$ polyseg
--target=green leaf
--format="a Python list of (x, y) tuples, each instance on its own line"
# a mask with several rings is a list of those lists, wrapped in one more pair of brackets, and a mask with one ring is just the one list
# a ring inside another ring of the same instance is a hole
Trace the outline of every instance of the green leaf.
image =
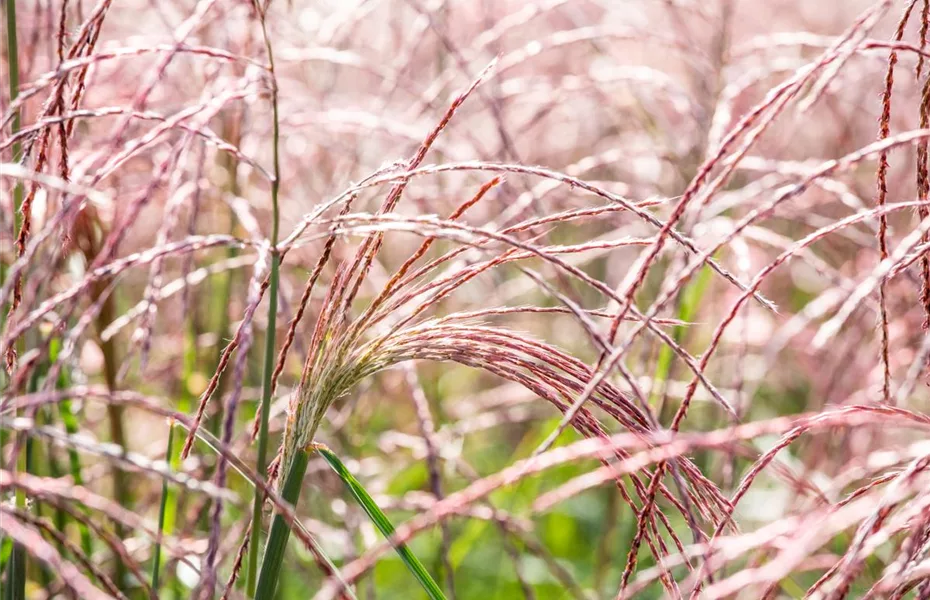
[[(158, 538), (154, 547), (153, 556), (153, 562), (152, 579), (151, 586), (153, 591), (157, 596), (159, 585), (159, 577), (161, 558), (161, 538), (165, 530), (165, 524), (166, 510), (169, 498), (169, 493), (168, 478), (162, 480), (162, 492), (159, 510), (158, 525)], [(166, 452), (166, 461), (170, 463), (172, 456), (174, 432), (174, 424), (173, 419), (169, 422), (169, 428)]]
[[(371, 520), (384, 536), (390, 540), (395, 532), (395, 528), (387, 517), (380, 509), (362, 485), (348, 470), (338, 457), (329, 449), (320, 445), (315, 445), (316, 450), (320, 453), (333, 470), (342, 480), (352, 495)], [(396, 552), (432, 600), (445, 600), (444, 594), (422, 564), (405, 544), (399, 544), (394, 546)]]

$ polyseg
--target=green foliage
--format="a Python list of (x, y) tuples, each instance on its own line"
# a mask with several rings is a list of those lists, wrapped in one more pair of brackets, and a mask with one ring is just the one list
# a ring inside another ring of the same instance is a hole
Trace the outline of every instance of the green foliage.
[[(395, 529), (386, 515), (382, 512), (373, 499), (358, 480), (352, 475), (341, 461), (334, 453), (324, 446), (316, 446), (316, 451), (321, 454), (328, 464), (344, 483), (352, 496), (382, 534), (389, 540), (394, 533)], [(445, 600), (444, 594), (422, 564), (410, 550), (406, 544), (395, 544), (394, 548), (400, 558), (414, 576), (431, 600)]]

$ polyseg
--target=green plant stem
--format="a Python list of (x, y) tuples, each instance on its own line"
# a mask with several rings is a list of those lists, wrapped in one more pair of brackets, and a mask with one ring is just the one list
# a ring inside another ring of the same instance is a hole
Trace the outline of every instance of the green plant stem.
[[(65, 428), (66, 433), (70, 436), (76, 435), (79, 429), (76, 418), (73, 411), (72, 404), (70, 399), (66, 399), (59, 403), (58, 411)], [(83, 485), (82, 465), (80, 455), (76, 449), (68, 447), (67, 452), (68, 457), (70, 474), (75, 486), (79, 486)], [(81, 543), (81, 547), (85, 554), (89, 556), (93, 555), (93, 539), (89, 529), (86, 524), (78, 522), (78, 526), (80, 534)]]
[[(218, 315), (216, 330), (218, 339), (224, 340), (229, 339), (231, 295), (235, 273), (235, 269), (229, 269), (222, 273), (218, 274), (214, 283), (218, 283), (218, 291), (211, 291), (212, 313)], [(221, 153), (218, 159), (226, 174), (227, 181), (226, 190), (231, 197), (239, 197), (238, 158), (233, 153)], [(228, 140), (235, 146), (241, 145), (241, 136), (242, 122), (245, 118), (244, 111), (233, 112), (230, 118), (224, 121), (223, 138)], [(209, 431), (215, 436), (219, 436), (222, 419), (222, 403), (218, 403), (217, 407), (209, 421)], [(228, 210), (228, 224), (226, 231), (231, 235), (235, 235), (237, 220), (236, 211), (230, 206)], [(223, 399), (227, 377), (221, 375), (217, 385), (215, 397)], [(213, 361), (214, 366), (219, 364), (224, 350), (224, 344), (217, 344)], [(225, 258), (230, 261), (240, 253), (233, 244), (226, 248)]]
[[(19, 80), (18, 53), (18, 44), (16, 30), (16, 19), (15, 4), (14, 0), (7, 0), (6, 6), (7, 57), (8, 63), (10, 102), (15, 101), (18, 96)], [(23, 198), (23, 186), (21, 180), (16, 180), (13, 189), (13, 208), (14, 234), (18, 233), (21, 228), (22, 220), (21, 209)], [(13, 112), (11, 124), (11, 134), (14, 135), (19, 132), (21, 124), (19, 110)], [(18, 162), (21, 157), (21, 143), (17, 141), (12, 144), (12, 162)], [(4, 261), (0, 261), (0, 287), (6, 282), (8, 264)], [(0, 303), (0, 307), (6, 313), (7, 307)], [(5, 380), (7, 373), (3, 373), (1, 377)]]
[[(219, 316), (219, 322), (216, 328), (218, 339), (223, 340), (230, 339), (230, 312), (229, 308), (232, 301), (232, 293), (235, 271), (231, 269), (221, 275), (219, 291), (213, 294), (214, 310)], [(210, 418), (208, 426), (210, 432), (215, 436), (219, 437), (222, 418), (222, 403), (217, 403), (217, 409)], [(221, 375), (214, 397), (220, 398), (224, 397), (227, 379), (226, 375)], [(236, 222), (235, 211), (230, 208), (228, 232), (234, 236)], [(220, 363), (224, 348), (224, 344), (217, 344), (215, 355), (213, 359), (214, 367)], [(238, 250), (233, 246), (228, 246), (225, 257), (228, 261), (238, 255)], [(238, 185), (234, 183), (230, 192), (235, 196), (239, 196)], [(231, 177), (235, 177), (235, 169), (230, 167)]]
[[(5, 4), (6, 8), (7, 55), (10, 99), (12, 104), (17, 98), (19, 91), (18, 45), (16, 21), (16, 1), (8, 0)], [(23, 199), (23, 190), (22, 183), (18, 182), (14, 187), (13, 193), (14, 213), (14, 228), (17, 233), (21, 229), (22, 222), (21, 208)], [(18, 134), (21, 126), (20, 111), (16, 110), (12, 115), (11, 130), (12, 135)], [(21, 144), (17, 141), (12, 146), (12, 159), (15, 163), (21, 159)], [(6, 277), (0, 277), (1, 285)]]
[[(190, 325), (185, 330), (182, 370), (182, 383), (177, 408), (181, 414), (188, 414), (195, 399), (194, 394), (191, 390), (193, 377), (196, 371), (197, 352), (196, 347), (196, 333), (194, 329), (194, 319), (190, 319)], [(164, 526), (167, 535), (173, 532), (177, 514), (182, 512), (182, 497), (177, 488), (169, 487), (167, 491), (167, 505)], [(181, 464), (181, 446), (175, 446), (167, 459), (172, 470), (179, 471)]]
[[(688, 323), (694, 318), (711, 279), (712, 271), (705, 265), (702, 269), (693, 283), (686, 287), (683, 293), (677, 316), (679, 320)], [(673, 350), (668, 345), (663, 345), (660, 350), (650, 396), (650, 405), (659, 407), (660, 421), (663, 422), (664, 396), (664, 389), (670, 373), (673, 359)], [(673, 330), (673, 338), (675, 342), (680, 344), (686, 332), (687, 325), (676, 325)]]
[[(169, 488), (167, 479), (163, 479), (162, 484), (162, 492), (159, 510), (158, 523), (158, 532), (153, 553), (153, 565), (151, 587), (156, 596), (158, 595), (160, 566), (161, 560), (161, 540), (164, 533), (165, 520), (169, 496)], [(173, 448), (174, 424), (172, 419), (169, 423), (169, 429), (166, 452), (166, 461), (170, 462), (173, 457)]]
[[(286, 546), (291, 530), (281, 514), (276, 514), (273, 520), (262, 561), (261, 571), (259, 575), (254, 595), (256, 600), (273, 600)], [(296, 505), (309, 460), (309, 453), (305, 450), (298, 450), (295, 455), (286, 476), (281, 493), (283, 499), (292, 505)]]
[[(27, 555), (26, 550), (21, 544), (14, 543), (9, 562), (7, 593), (6, 597), (10, 600), (26, 600), (25, 586), (26, 580)], [(31, 471), (32, 439), (26, 436), (24, 440), (25, 448), (19, 454), (17, 462), (17, 470), (27, 472)], [(27, 510), (25, 493), (19, 488), (16, 493), (16, 506), (21, 510)]]
[[(272, 267), (269, 288), (272, 293), (269, 299), (269, 329), (266, 335), (266, 341), (263, 372), (263, 388), (256, 465), (257, 473), (263, 476), (266, 469), (267, 444), (271, 397), (271, 377), (274, 366), (274, 347), (275, 335), (273, 327), (274, 319), (273, 315), (277, 308), (276, 295), (279, 274), (278, 263), (278, 257), (276, 253), (272, 258)], [(250, 541), (248, 571), (248, 592), (251, 597), (255, 592), (255, 572), (257, 568), (257, 561), (262, 512), (264, 497), (263, 493), (256, 488), (253, 506), (253, 534)]]
[[(15, 0), (8, 0), (5, 4), (6, 12), (7, 54), (9, 85), (11, 103), (17, 99), (19, 90), (19, 73), (16, 5)], [(5, 597), (11, 600), (25, 600), (26, 556), (25, 548), (18, 544), (14, 544), (10, 558)], [(23, 191), (22, 184), (18, 182), (13, 187), (14, 231), (18, 234), (22, 226), (21, 210), (23, 199)], [(18, 443), (26, 443), (26, 452), (21, 452), (17, 464), (17, 470), (26, 470), (29, 451), (29, 440), (22, 434), (16, 436)], [(26, 501), (25, 492), (18, 489), (15, 495), (15, 506), (21, 510), (26, 510)], [(18, 110), (13, 113), (11, 128), (11, 135), (17, 134), (20, 129), (20, 114)], [(21, 157), (21, 145), (17, 142), (12, 146), (13, 162), (19, 161)], [(1, 277), (5, 279), (5, 271)]]
[[(112, 337), (105, 341), (101, 341), (101, 348), (104, 359), (104, 376), (108, 390), (112, 393), (117, 392), (117, 375), (118, 371), (115, 338)], [(110, 432), (110, 441), (128, 451), (124, 424), (124, 406), (115, 404), (107, 404), (107, 410)], [(115, 499), (119, 504), (127, 509), (131, 507), (131, 497), (130, 486), (127, 473), (115, 462), (112, 467), (113, 487)], [(105, 327), (115, 319), (116, 312), (115, 301), (112, 294), (104, 299), (97, 321), (98, 331), (103, 331)], [(114, 572), (114, 581), (117, 586), (121, 585), (126, 575), (126, 567), (117, 556)], [(99, 281), (95, 287), (94, 297), (99, 298), (100, 293), (107, 293), (108, 281)], [(121, 539), (126, 535), (125, 527), (117, 523), (116, 532)]]
[[(26, 600), (25, 587), (27, 567), (27, 555), (25, 547), (15, 542), (10, 556), (7, 591), (9, 600)], [(33, 472), (33, 454), (34, 450), (33, 439), (24, 433), (21, 434), (20, 441), (25, 444), (23, 451), (19, 452), (17, 460), (17, 470), (22, 472), (29, 473)], [(18, 488), (15, 496), (17, 508), (23, 511), (28, 510), (24, 491)], [(27, 388), (30, 393), (34, 393), (38, 387), (38, 372), (34, 371)]]
[[(8, 565), (12, 555), (13, 542), (11, 538), (5, 535), (0, 542), (0, 572), (5, 571)], [(0, 599), (6, 600), (8, 596), (6, 589), (4, 589), (0, 589), (1, 594)], [(10, 585), (7, 589), (11, 589)]]
[[(185, 415), (189, 413), (196, 398), (191, 390), (193, 377), (197, 369), (197, 342), (196, 319), (192, 317), (188, 322), (189, 326), (185, 328), (181, 389), (177, 406), (177, 411)], [(162, 487), (162, 496), (159, 511), (159, 531), (162, 537), (174, 533), (178, 514), (182, 513), (184, 498), (176, 486), (169, 486), (165, 480)], [(181, 469), (181, 445), (173, 443), (174, 437), (174, 420), (170, 426), (166, 452), (166, 460), (171, 471), (178, 473)], [(158, 554), (156, 554), (153, 566), (153, 590), (157, 591), (160, 568), (158, 564)], [(173, 571), (165, 575), (171, 580), (175, 598), (182, 597), (177, 578), (172, 578)], [(160, 542), (155, 549), (160, 552)]]
[[(256, 473), (260, 476), (264, 476), (266, 469), (268, 425), (272, 392), (272, 376), (274, 368), (277, 303), (279, 279), (280, 257), (277, 248), (279, 232), (279, 208), (278, 199), (280, 180), (279, 134), (278, 94), (272, 47), (267, 32), (264, 15), (260, 15), (271, 80), (271, 98), (273, 122), (273, 180), (271, 184), (272, 221), (271, 244), (272, 248), (270, 278), (268, 291), (269, 302), (264, 354), (262, 393), (256, 465)], [(250, 542), (247, 573), (247, 592), (250, 598), (254, 596), (256, 589), (256, 574), (258, 562), (258, 549), (261, 535), (262, 509), (264, 498), (263, 494), (256, 486), (253, 505), (253, 532)]]
[[(78, 420), (74, 413), (73, 405), (71, 399), (65, 398), (58, 403), (57, 412), (66, 432), (70, 436), (78, 435), (79, 430)], [(84, 482), (80, 453), (74, 448), (70, 447), (66, 450), (68, 458), (69, 471), (74, 485), (82, 486)], [(88, 557), (93, 555), (93, 538), (89, 529), (85, 523), (77, 522), (81, 543), (82, 550)], [(61, 339), (56, 337), (50, 341), (49, 363), (53, 364), (57, 361), (62, 345)], [(68, 389), (71, 383), (69, 371), (63, 368), (56, 383), (56, 389)], [(70, 517), (62, 511), (60, 511), (65, 522), (69, 521)]]

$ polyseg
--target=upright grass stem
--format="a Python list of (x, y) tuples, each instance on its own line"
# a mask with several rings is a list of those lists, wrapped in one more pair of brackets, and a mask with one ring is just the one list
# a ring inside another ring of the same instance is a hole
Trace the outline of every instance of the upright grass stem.
[[(677, 315), (677, 319), (688, 324), (695, 316), (711, 279), (712, 272), (706, 267), (701, 270), (696, 280), (685, 288)], [(673, 350), (667, 345), (662, 345), (659, 354), (651, 392), (650, 404), (657, 408), (660, 415), (660, 422), (664, 420), (664, 389), (667, 383), (671, 370), (673, 355)], [(676, 325), (673, 330), (673, 338), (676, 343), (681, 343), (686, 332), (686, 325)]]
[[(235, 275), (234, 268), (217, 275), (216, 282), (217, 286), (216, 291), (211, 291), (212, 313), (218, 316), (215, 330), (219, 339), (230, 339), (230, 306)], [(238, 158), (231, 154), (220, 154), (221, 167), (226, 173), (227, 182), (226, 191), (231, 197), (241, 196), (238, 173)], [(232, 115), (225, 125), (223, 137), (237, 147), (241, 144), (242, 121), (245, 117), (243, 110)], [(217, 409), (209, 420), (208, 429), (215, 436), (220, 436), (220, 428), (222, 420), (222, 403), (218, 403)], [(228, 225), (227, 230), (230, 235), (235, 235), (237, 220), (235, 208), (228, 207)], [(215, 394), (217, 398), (224, 398), (227, 377), (221, 376), (218, 382)], [(219, 365), (222, 359), (224, 344), (217, 344), (212, 365)], [(236, 247), (229, 246), (226, 250), (225, 258), (230, 261), (240, 253)]]
[[(266, 467), (267, 442), (271, 397), (271, 376), (274, 366), (274, 340), (275, 336), (273, 328), (274, 318), (271, 316), (277, 309), (276, 294), (278, 284), (279, 256), (274, 254), (272, 259), (269, 289), (271, 293), (269, 300), (269, 330), (266, 335), (266, 340), (263, 370), (263, 389), (256, 465), (257, 473), (264, 474)], [(248, 592), (250, 596), (254, 596), (255, 592), (258, 550), (263, 501), (263, 493), (256, 488), (253, 509), (253, 534), (250, 541), (248, 571)]]
[[(11, 103), (17, 99), (19, 90), (19, 73), (16, 4), (15, 0), (7, 0), (5, 4), (6, 14), (7, 54), (10, 99)], [(26, 558), (25, 547), (14, 543), (8, 566), (7, 584), (4, 598), (11, 600), (25, 600)], [(23, 200), (23, 186), (18, 181), (13, 188), (14, 233), (18, 233), (22, 225), (21, 207)], [(27, 443), (26, 452), (21, 452), (16, 466), (17, 470), (26, 470), (29, 452), (28, 442), (23, 434), (19, 434), (18, 443)], [(15, 497), (16, 508), (26, 510), (26, 501), (25, 492), (18, 488)], [(20, 114), (18, 110), (13, 113), (10, 133), (15, 136), (20, 130)], [(17, 142), (12, 145), (13, 163), (21, 159), (21, 145)], [(5, 270), (0, 275), (0, 285), (5, 281)]]
[[(289, 527), (282, 515), (276, 514), (273, 520), (262, 562), (262, 568), (254, 593), (255, 600), (273, 600), (290, 531)], [(283, 499), (291, 504), (296, 505), (309, 460), (309, 454), (305, 448), (296, 452), (285, 480), (281, 493)]]
[[(211, 302), (215, 303), (215, 313), (220, 316), (215, 330), (220, 339), (230, 339), (230, 312), (229, 307), (232, 300), (232, 293), (235, 271), (231, 269), (220, 275), (218, 290), (212, 294)], [(222, 403), (218, 403), (217, 410), (210, 418), (208, 429), (215, 436), (219, 436), (222, 419)], [(227, 380), (226, 376), (221, 376), (215, 393), (217, 398), (223, 398)], [(212, 365), (220, 365), (224, 348), (223, 344), (218, 344)], [(228, 229), (230, 236), (234, 234), (236, 222), (234, 210), (230, 208), (229, 225)], [(225, 258), (230, 261), (238, 255), (238, 250), (230, 245), (226, 252)], [(230, 192), (234, 197), (239, 195), (238, 186), (234, 182)], [(231, 177), (235, 177), (235, 167), (230, 167)]]
[[(19, 93), (18, 43), (16, 21), (16, 2), (12, 0), (5, 0), (6, 14), (7, 54), (10, 100), (12, 104), (17, 98)], [(22, 217), (20, 213), (23, 197), (23, 187), (21, 182), (17, 182), (13, 189), (14, 217), (14, 226), (17, 233), (22, 223)], [(11, 133), (14, 137), (19, 131), (21, 126), (20, 110), (13, 111), (11, 126)], [(11, 145), (13, 163), (21, 159), (22, 145), (17, 141)], [(0, 285), (5, 281), (5, 271), (0, 277)]]
[[(256, 3), (269, 62), (269, 71), (271, 82), (271, 98), (273, 118), (273, 171), (274, 177), (271, 186), (272, 217), (270, 278), (268, 293), (269, 302), (264, 354), (262, 394), (256, 465), (256, 472), (262, 477), (266, 470), (268, 427), (272, 390), (272, 379), (275, 357), (275, 340), (280, 258), (277, 248), (279, 232), (279, 209), (278, 198), (280, 182), (278, 91), (272, 47), (268, 36), (264, 14)], [(253, 505), (253, 534), (250, 541), (247, 576), (247, 591), (250, 598), (256, 594), (256, 575), (258, 563), (258, 549), (260, 541), (262, 508), (264, 499), (263, 493), (256, 487)], [(300, 480), (304, 474), (302, 470), (296, 483), (295, 496), (299, 493)], [(286, 527), (284, 523), (279, 523), (281, 517), (277, 517), (273, 526)], [(283, 554), (286, 535), (279, 550)], [(303, 469), (306, 470), (306, 457)], [(278, 565), (280, 569), (280, 556)]]
[[(101, 342), (103, 357), (104, 376), (109, 392), (116, 393), (118, 386), (118, 362), (115, 337)], [(112, 403), (107, 405), (107, 410), (111, 442), (120, 447), (128, 450), (124, 421), (125, 406)], [(128, 474), (117, 462), (112, 464), (113, 489), (116, 500), (122, 506), (128, 508), (132, 505), (132, 496)], [(97, 321), (98, 331), (103, 331), (107, 325), (115, 320), (117, 312), (113, 295), (109, 294), (104, 300)], [(117, 556), (114, 571), (114, 580), (117, 586), (121, 585), (127, 573), (126, 566)], [(100, 281), (95, 287), (95, 297), (107, 293), (108, 282)], [(118, 523), (115, 530), (122, 539), (126, 534), (126, 529)]]
[[(26, 547), (16, 542), (13, 546), (9, 564), (8, 582), (6, 598), (10, 600), (25, 600), (26, 562), (27, 556)], [(17, 460), (17, 470), (30, 474), (34, 472), (33, 468), (35, 447), (33, 438), (29, 436), (20, 439), (24, 444), (24, 451), (19, 453)], [(15, 499), (17, 509), (25, 512), (27, 508), (25, 493), (17, 488)], [(39, 371), (34, 370), (27, 387), (29, 394), (38, 391)]]
[[(73, 436), (79, 433), (79, 424), (74, 412), (72, 403), (70, 399), (63, 399), (58, 405), (58, 415), (68, 435)], [(70, 476), (75, 485), (80, 486), (84, 484), (81, 456), (75, 448), (68, 448), (67, 452)], [(81, 549), (88, 556), (93, 555), (93, 539), (87, 525), (81, 522), (77, 522), (81, 543)], [(61, 338), (54, 338), (50, 343), (49, 363), (54, 364), (58, 359), (62, 344)], [(56, 389), (68, 389), (71, 384), (69, 370), (62, 370), (56, 383)], [(67, 523), (70, 519), (64, 512), (59, 511), (62, 516), (63, 523)]]
[[(72, 404), (70, 400), (63, 400), (59, 406), (59, 415), (64, 425), (66, 433), (70, 436), (77, 435), (79, 429), (76, 418), (72, 410)], [(84, 485), (83, 474), (80, 454), (74, 449), (70, 447), (67, 451), (69, 464), (69, 469), (72, 480), (77, 486)], [(93, 554), (94, 543), (89, 529), (86, 524), (78, 522), (77, 524), (81, 541), (81, 547), (85, 554), (89, 556)]]

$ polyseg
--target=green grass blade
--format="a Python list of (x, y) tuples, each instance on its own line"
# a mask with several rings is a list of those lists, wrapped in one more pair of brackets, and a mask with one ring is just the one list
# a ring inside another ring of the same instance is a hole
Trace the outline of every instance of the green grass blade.
[[(164, 534), (164, 528), (166, 512), (169, 498), (169, 488), (167, 479), (163, 479), (162, 484), (162, 493), (160, 502), (158, 522), (157, 538), (153, 553), (153, 565), (151, 586), (154, 593), (158, 595), (161, 557), (161, 539)], [(170, 465), (173, 455), (174, 424), (173, 419), (169, 423), (169, 429), (166, 452), (166, 460)]]
[[(388, 518), (380, 509), (362, 485), (347, 469), (338, 457), (327, 448), (322, 446), (316, 446), (317, 451), (321, 454), (333, 470), (342, 480), (354, 498), (385, 537), (390, 540), (396, 530)], [(443, 592), (421, 563), (405, 544), (399, 544), (394, 547), (396, 552), (432, 600), (446, 600)]]

